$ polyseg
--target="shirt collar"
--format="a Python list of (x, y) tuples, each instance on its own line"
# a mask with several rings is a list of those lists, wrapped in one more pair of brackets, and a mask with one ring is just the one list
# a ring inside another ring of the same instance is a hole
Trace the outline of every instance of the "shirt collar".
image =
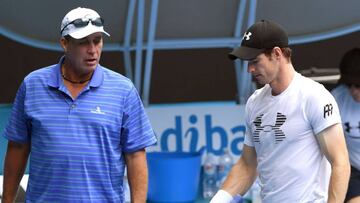
[(60, 69), (65, 57), (63, 56), (62, 56), (59, 61), (59, 63), (54, 66), (51, 70), (50, 76), (48, 80), (48, 85), (55, 88), (59, 88), (61, 84), (63, 84), (62, 78), (61, 75), (61, 71)]
[(103, 67), (99, 64), (98, 64), (94, 72), (89, 84), (90, 87), (99, 87), (103, 82), (104, 75), (102, 74), (104, 74), (103, 71), (104, 73)]
[[(59, 63), (55, 65), (56, 66), (52, 68), (50, 76), (48, 81), (48, 85), (55, 88), (58, 88), (63, 85), (63, 80), (61, 74), (61, 65), (62, 65), (65, 58), (65, 56), (62, 56), (59, 61)], [(99, 64), (98, 64), (90, 81), (89, 84), (90, 87), (98, 87), (102, 84), (103, 80), (103, 71), (104, 73), (103, 67)]]

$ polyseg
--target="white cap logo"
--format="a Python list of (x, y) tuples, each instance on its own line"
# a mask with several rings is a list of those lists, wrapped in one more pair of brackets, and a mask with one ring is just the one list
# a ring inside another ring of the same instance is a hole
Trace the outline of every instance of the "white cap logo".
[(250, 36), (253, 34), (250, 32), (245, 32), (243, 38), (243, 40), (250, 40)]

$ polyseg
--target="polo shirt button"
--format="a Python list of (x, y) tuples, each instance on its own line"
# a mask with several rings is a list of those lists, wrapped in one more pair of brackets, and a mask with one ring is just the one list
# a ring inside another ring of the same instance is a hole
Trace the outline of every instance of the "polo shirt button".
[(76, 106), (77, 105), (73, 104), (72, 103), (71, 108), (75, 108)]

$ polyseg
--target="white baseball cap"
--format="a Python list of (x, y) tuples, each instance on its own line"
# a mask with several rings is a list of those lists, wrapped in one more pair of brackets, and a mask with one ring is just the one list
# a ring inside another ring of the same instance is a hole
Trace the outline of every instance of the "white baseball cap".
[(103, 20), (97, 12), (91, 9), (87, 8), (78, 7), (78, 8), (72, 10), (67, 13), (64, 17), (61, 24), (61, 36), (64, 36), (69, 35), (74, 38), (76, 39), (80, 39), (97, 32), (101, 32), (107, 35), (107, 36), (111, 36), (105, 31), (104, 32), (103, 24)]

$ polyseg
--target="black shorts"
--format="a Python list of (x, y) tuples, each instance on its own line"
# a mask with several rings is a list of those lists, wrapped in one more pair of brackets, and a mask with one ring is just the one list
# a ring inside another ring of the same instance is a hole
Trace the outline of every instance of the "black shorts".
[(348, 190), (346, 195), (345, 202), (357, 196), (360, 196), (360, 171), (355, 168), (352, 165), (351, 167), (351, 173), (349, 182), (348, 186)]

